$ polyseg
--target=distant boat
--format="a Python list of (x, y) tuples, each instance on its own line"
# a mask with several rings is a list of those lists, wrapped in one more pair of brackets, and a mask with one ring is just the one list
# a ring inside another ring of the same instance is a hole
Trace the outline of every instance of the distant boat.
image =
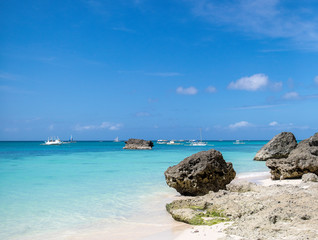
[(239, 140), (235, 140), (237, 141), (233, 142), (233, 144), (244, 144), (246, 143)]
[(158, 142), (156, 143), (161, 144), (167, 144), (168, 140), (162, 140), (160, 139), (156, 141)]
[(207, 143), (202, 141), (202, 131), (200, 127), (200, 141), (195, 141), (190, 144), (192, 146), (206, 146), (207, 144)]
[(195, 142), (191, 143), (191, 146), (205, 146), (208, 144), (205, 142), (197, 141), (199, 142)]
[(61, 145), (63, 143), (58, 137), (56, 138), (50, 137), (52, 138), (48, 138), (48, 140), (44, 142), (44, 145)]
[(70, 143), (75, 143), (76, 141), (75, 142), (73, 138), (71, 134), (69, 141), (67, 142)]
[(181, 143), (177, 143), (173, 140), (171, 140), (166, 144), (171, 145), (181, 145)]
[(119, 140), (118, 135), (114, 140), (114, 142), (119, 142)]

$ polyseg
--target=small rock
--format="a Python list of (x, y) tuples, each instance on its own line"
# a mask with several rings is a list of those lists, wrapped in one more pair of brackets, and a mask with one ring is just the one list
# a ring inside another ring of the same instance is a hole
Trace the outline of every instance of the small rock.
[(306, 173), (308, 174), (304, 174), (302, 177), (302, 181), (305, 182), (318, 182), (318, 176), (316, 174), (312, 173)]
[(141, 139), (130, 139), (126, 142), (125, 142), (126, 144), (124, 148), (125, 149), (140, 149), (138, 150), (152, 149), (153, 145), (153, 143), (152, 141), (148, 141)]
[(226, 189), (231, 192), (247, 192), (252, 190), (256, 185), (255, 183), (244, 181), (232, 181), (230, 184), (226, 185)]

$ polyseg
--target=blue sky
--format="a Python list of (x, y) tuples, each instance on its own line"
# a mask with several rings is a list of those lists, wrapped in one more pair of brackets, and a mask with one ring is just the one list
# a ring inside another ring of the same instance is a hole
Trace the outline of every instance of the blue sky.
[(72, 134), (76, 140), (89, 140), (126, 139), (132, 137), (150, 139), (198, 139), (200, 127), (204, 139), (269, 139), (281, 131), (292, 131), (298, 139), (305, 139), (318, 131), (318, 5), (316, 1), (268, 0), (213, 1), (209, 0), (104, 0), (55, 1), (41, 0), (19, 1), (12, 0), (0, 2), (1, 29), (0, 42), (0, 140), (44, 140), (49, 136), (58, 136), (65, 140)]

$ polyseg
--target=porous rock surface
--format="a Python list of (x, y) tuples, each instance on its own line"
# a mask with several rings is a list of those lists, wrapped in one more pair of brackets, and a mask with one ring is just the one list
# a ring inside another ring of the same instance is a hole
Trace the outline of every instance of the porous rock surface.
[(268, 159), (277, 159), (284, 158), (288, 157), (288, 156), (292, 150), (296, 148), (297, 144), (296, 138), (295, 137), (293, 133), (289, 132), (283, 132), (277, 135), (272, 139), (258, 151), (254, 158), (254, 160), (261, 161), (265, 161)]
[(142, 149), (140, 150), (147, 149), (152, 149), (153, 146), (153, 142), (152, 141), (148, 141), (141, 139), (134, 139), (133, 138), (129, 139), (129, 140), (124, 143), (126, 143), (124, 149)]
[(171, 187), (175, 188), (180, 194), (188, 196), (194, 196), (207, 194), (210, 191), (217, 191), (220, 189), (225, 189), (226, 185), (232, 181), (235, 177), (236, 173), (233, 168), (232, 163), (228, 162), (225, 162), (221, 153), (216, 150), (212, 149), (207, 151), (202, 151), (198, 153), (192, 155), (186, 158), (178, 164), (167, 169), (164, 174), (166, 179), (167, 184)]
[[(167, 205), (167, 209), (174, 219), (190, 223), (195, 219), (201, 218), (207, 212), (221, 212), (223, 217), (234, 223), (225, 230), (227, 235), (224, 239), (237, 239), (238, 236), (245, 240), (264, 240), (273, 239), (277, 240), (284, 239), (295, 240), (318, 239), (318, 183), (309, 182), (311, 183), (300, 183), (300, 185), (273, 185), (268, 187), (245, 183), (241, 186), (232, 186), (228, 188), (231, 190), (221, 190), (218, 192), (211, 192), (205, 196), (189, 197), (174, 201)], [(234, 184), (241, 184), (239, 182)]]
[(318, 133), (311, 137), (300, 142), (295, 149), (291, 151), (288, 157), (276, 159), (268, 159), (265, 165), (271, 169), (271, 178), (275, 180), (279, 179), (296, 178), (301, 178), (303, 174), (310, 173), (314, 173), (318, 175)]
[(305, 182), (318, 182), (318, 176), (316, 174), (312, 173), (306, 173), (308, 174), (304, 174), (302, 177), (302, 181)]

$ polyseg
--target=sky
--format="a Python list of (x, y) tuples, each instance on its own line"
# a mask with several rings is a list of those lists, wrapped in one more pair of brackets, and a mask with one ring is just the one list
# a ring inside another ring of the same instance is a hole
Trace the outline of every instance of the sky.
[(298, 140), (308, 138), (318, 131), (318, 14), (318, 3), (314, 0), (222, 0), (80, 0), (76, 1), (64, 0), (29, 0), (23, 1), (5, 0), (0, 3), (0, 140), (45, 140), (51, 136), (57, 136), (66, 141), (72, 135), (75, 140), (112, 140), (118, 136), (120, 140), (131, 138), (156, 139), (198, 139), (202, 128), (202, 138), (210, 140), (251, 139), (269, 139), (283, 131), (293, 132)]

